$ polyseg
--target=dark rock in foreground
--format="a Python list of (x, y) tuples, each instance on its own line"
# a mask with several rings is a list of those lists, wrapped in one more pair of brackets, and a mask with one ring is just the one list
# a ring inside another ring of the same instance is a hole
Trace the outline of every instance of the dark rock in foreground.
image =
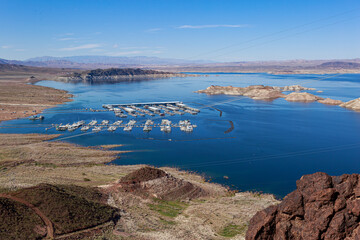
[(297, 183), (297, 189), (286, 196), (282, 202), (278, 205), (269, 207), (264, 210), (259, 212), (251, 219), (246, 236), (246, 240), (255, 239), (297, 239), (312, 240), (323, 239), (327, 240), (334, 239), (360, 239), (360, 175), (356, 174), (331, 177), (325, 173), (318, 172), (318, 173), (303, 176)]

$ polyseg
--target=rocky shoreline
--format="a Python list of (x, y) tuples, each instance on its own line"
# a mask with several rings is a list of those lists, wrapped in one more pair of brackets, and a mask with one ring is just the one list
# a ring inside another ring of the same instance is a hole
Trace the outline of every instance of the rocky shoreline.
[[(318, 102), (323, 104), (334, 105), (357, 111), (360, 111), (360, 98), (352, 100), (348, 102), (344, 102), (328, 98), (325, 99), (323, 98), (307, 92), (302, 91), (313, 91), (317, 89), (303, 87), (299, 85), (288, 86), (282, 87), (278, 87), (259, 85), (253, 85), (246, 87), (220, 86), (213, 85), (203, 90), (194, 91), (197, 93), (204, 93), (210, 95), (227, 95), (246, 96), (256, 100), (274, 100), (278, 98), (283, 98), (287, 101), (292, 102)], [(292, 92), (288, 94), (282, 92)]]
[(112, 83), (128, 81), (132, 81), (149, 80), (161, 78), (183, 77), (194, 76), (186, 74), (178, 73), (167, 72), (151, 70), (136, 68), (110, 68), (108, 69), (97, 69), (86, 71), (69, 73), (64, 75), (59, 76), (54, 80), (65, 82), (80, 82), (93, 84), (108, 83)]

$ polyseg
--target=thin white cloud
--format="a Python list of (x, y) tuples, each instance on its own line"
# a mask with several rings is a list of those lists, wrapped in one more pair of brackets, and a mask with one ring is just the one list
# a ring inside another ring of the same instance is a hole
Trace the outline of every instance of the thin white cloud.
[(176, 28), (181, 29), (196, 29), (213, 28), (245, 28), (250, 26), (246, 24), (231, 25), (227, 24), (216, 24), (214, 25), (184, 25), (176, 27)]
[(94, 48), (95, 49), (90, 49), (91, 52), (104, 52), (104, 49)]
[(114, 44), (113, 47), (114, 48), (118, 48), (118, 44)]
[(25, 49), (16, 49), (14, 50), (20, 52), (27, 51)]
[(62, 48), (58, 50), (62, 51), (74, 51), (86, 49), (91, 49), (98, 48), (102, 45), (98, 44), (84, 44), (86, 45), (82, 45), (74, 47)]
[(160, 28), (153, 28), (145, 30), (145, 32), (154, 33), (152, 32), (157, 32), (163, 30)]
[(0, 47), (4, 49), (9, 49), (13, 47), (8, 45), (4, 45)]
[(77, 38), (72, 38), (66, 37), (68, 38), (60, 38), (57, 40), (61, 41), (64, 41), (77, 40)]
[(163, 52), (156, 50), (144, 50), (146, 51), (138, 50), (133, 50), (135, 51), (130, 51), (114, 52), (108, 53), (109, 56), (122, 56), (131, 55), (148, 54), (158, 54)]
[(121, 47), (120, 49), (124, 50), (139, 49), (148, 49), (151, 47), (143, 47), (139, 46), (141, 47)]

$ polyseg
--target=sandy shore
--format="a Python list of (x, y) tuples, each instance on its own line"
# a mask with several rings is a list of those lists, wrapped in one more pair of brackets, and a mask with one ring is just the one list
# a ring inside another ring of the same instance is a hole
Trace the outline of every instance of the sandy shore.
[(50, 108), (63, 103), (71, 101), (72, 95), (67, 93), (66, 91), (45, 87), (28, 84), (28, 78), (22, 75), (17, 76), (0, 74), (0, 122), (3, 121), (26, 117), (40, 113), (46, 108)]

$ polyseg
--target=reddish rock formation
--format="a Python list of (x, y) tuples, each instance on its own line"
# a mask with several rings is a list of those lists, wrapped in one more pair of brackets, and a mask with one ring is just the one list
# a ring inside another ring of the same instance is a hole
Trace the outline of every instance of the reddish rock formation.
[(291, 193), (287, 195), (279, 205), (273, 206), (259, 212), (251, 219), (246, 236), (246, 240), (261, 239), (294, 239), (315, 240), (322, 239), (326, 240), (341, 239), (360, 239), (360, 175), (356, 174), (331, 177), (327, 174), (318, 172), (318, 173), (303, 176), (297, 183), (297, 189)]

